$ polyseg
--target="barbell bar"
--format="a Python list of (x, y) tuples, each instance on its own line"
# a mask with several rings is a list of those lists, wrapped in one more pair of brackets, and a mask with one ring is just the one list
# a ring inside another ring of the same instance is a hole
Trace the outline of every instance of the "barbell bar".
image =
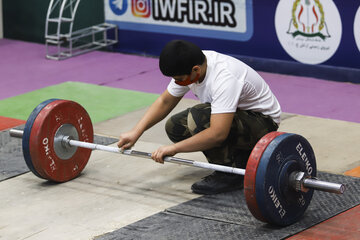
[[(346, 187), (342, 184), (323, 181), (316, 178), (316, 162), (313, 150), (309, 142), (303, 137), (297, 134), (278, 132), (270, 132), (260, 139), (252, 151), (245, 169), (231, 167), (168, 156), (164, 158), (165, 162), (174, 163), (235, 174), (244, 175), (244, 191), (247, 205), (253, 216), (259, 220), (275, 225), (286, 226), (298, 221), (302, 216), (310, 203), (315, 189), (327, 192), (340, 194), (344, 193)], [(49, 99), (39, 104), (31, 113), (25, 125), (24, 130), (10, 129), (10, 136), (22, 138), (23, 153), (26, 164), (35, 175), (41, 178), (57, 182), (65, 182), (77, 177), (85, 167), (90, 157), (92, 150), (98, 150), (151, 159), (151, 154), (130, 149), (122, 150), (116, 147), (106, 146), (93, 143), (93, 129), (90, 117), (84, 108), (76, 102), (58, 99)]]
[[(341, 184), (324, 181), (319, 180), (315, 178), (305, 177), (304, 172), (292, 172), (293, 176), (290, 176), (291, 180), (290, 181), (295, 190), (302, 191), (306, 191), (309, 189), (314, 189), (337, 194), (343, 194), (345, 190), (345, 186)], [(84, 142), (72, 139), (72, 136), (60, 136), (55, 139), (55, 145), (60, 144), (65, 149), (69, 149), (75, 147), (85, 148), (93, 150), (99, 150), (113, 153), (117, 153), (127, 155), (149, 159), (151, 159), (151, 153), (134, 150), (123, 150), (117, 147), (112, 147), (99, 144)], [(223, 172), (241, 175), (246, 175), (246, 170), (244, 169), (225, 166), (203, 162), (200, 162), (192, 160), (169, 156), (164, 157), (164, 162), (174, 163), (178, 164), (213, 170)], [(23, 131), (15, 129), (10, 129), (9, 133), (11, 137), (23, 138)], [(303, 178), (300, 184), (301, 180), (298, 180), (298, 177)], [(299, 181), (299, 184), (295, 183)]]
[[(150, 159), (151, 159), (151, 153), (133, 150), (129, 149), (130, 150), (122, 150), (117, 147), (113, 147), (92, 143), (84, 142), (72, 139), (70, 136), (62, 136), (59, 138), (55, 139), (55, 144), (61, 144), (64, 149), (69, 149), (75, 147), (85, 148), (93, 150), (99, 150), (113, 153), (117, 153)], [(241, 175), (245, 175), (245, 169), (242, 169), (231, 167), (214, 164), (202, 162), (199, 162), (191, 160), (175, 157), (166, 156), (164, 159), (165, 162), (173, 163), (207, 169), (229, 173)], [(23, 131), (15, 129), (10, 129), (10, 136), (19, 138), (23, 138)]]

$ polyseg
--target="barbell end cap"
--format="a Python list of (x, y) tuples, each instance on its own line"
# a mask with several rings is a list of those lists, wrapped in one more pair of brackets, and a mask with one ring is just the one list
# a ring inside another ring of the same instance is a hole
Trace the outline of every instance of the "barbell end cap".
[(309, 178), (304, 180), (304, 186), (308, 188), (312, 188), (313, 189), (331, 193), (342, 194), (345, 192), (346, 188), (344, 184), (339, 183), (335, 183), (318, 180), (317, 178)]
[(341, 185), (338, 192), (336, 193), (339, 194), (343, 194), (346, 190), (346, 186), (343, 184), (341, 184)]
[(9, 134), (11, 137), (22, 138), (23, 136), (23, 130), (14, 129), (10, 129)]

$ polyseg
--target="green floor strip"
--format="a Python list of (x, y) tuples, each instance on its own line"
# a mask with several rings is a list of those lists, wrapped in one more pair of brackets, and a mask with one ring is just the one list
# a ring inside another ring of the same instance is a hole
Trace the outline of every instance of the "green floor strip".
[(25, 120), (27, 119), (31, 112), (38, 104), (47, 99), (54, 98), (72, 100), (79, 103), (86, 109), (90, 116), (93, 123), (99, 122), (113, 118), (129, 112), (137, 110), (151, 105), (159, 95), (120, 89), (101, 86), (77, 82), (66, 82), (61, 84), (48, 87), (24, 94), (9, 98), (0, 101), (0, 116), (8, 117)]

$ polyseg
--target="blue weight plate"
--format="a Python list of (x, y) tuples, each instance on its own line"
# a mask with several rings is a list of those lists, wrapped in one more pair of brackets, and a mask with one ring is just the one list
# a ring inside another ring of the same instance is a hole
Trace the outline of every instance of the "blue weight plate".
[(35, 169), (31, 159), (29, 146), (30, 144), (30, 138), (31, 130), (33, 126), (33, 124), (36, 118), (42, 109), (50, 103), (59, 99), (50, 99), (45, 101), (44, 101), (37, 106), (31, 113), (25, 125), (25, 126), (22, 139), (22, 145), (23, 153), (26, 164), (31, 172), (32, 172), (37, 176), (40, 178), (45, 178), (39, 174)]
[(261, 158), (256, 174), (256, 197), (260, 211), (267, 222), (271, 224), (282, 226), (290, 225), (298, 221), (303, 215), (311, 201), (313, 194), (312, 189), (306, 192), (296, 192), (289, 184), (289, 176), (292, 171), (301, 171), (316, 178), (316, 159), (312, 148), (308, 141), (303, 137), (299, 135), (286, 133), (279, 136), (272, 140), (264, 152)]

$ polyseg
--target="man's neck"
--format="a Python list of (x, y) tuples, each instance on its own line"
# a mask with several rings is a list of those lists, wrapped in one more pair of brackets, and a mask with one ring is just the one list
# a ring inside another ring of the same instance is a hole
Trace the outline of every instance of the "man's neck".
[(205, 56), (205, 60), (204, 62), (201, 66), (201, 71), (202, 69), (200, 77), (198, 81), (198, 83), (202, 83), (206, 76), (207, 68), (207, 60)]

